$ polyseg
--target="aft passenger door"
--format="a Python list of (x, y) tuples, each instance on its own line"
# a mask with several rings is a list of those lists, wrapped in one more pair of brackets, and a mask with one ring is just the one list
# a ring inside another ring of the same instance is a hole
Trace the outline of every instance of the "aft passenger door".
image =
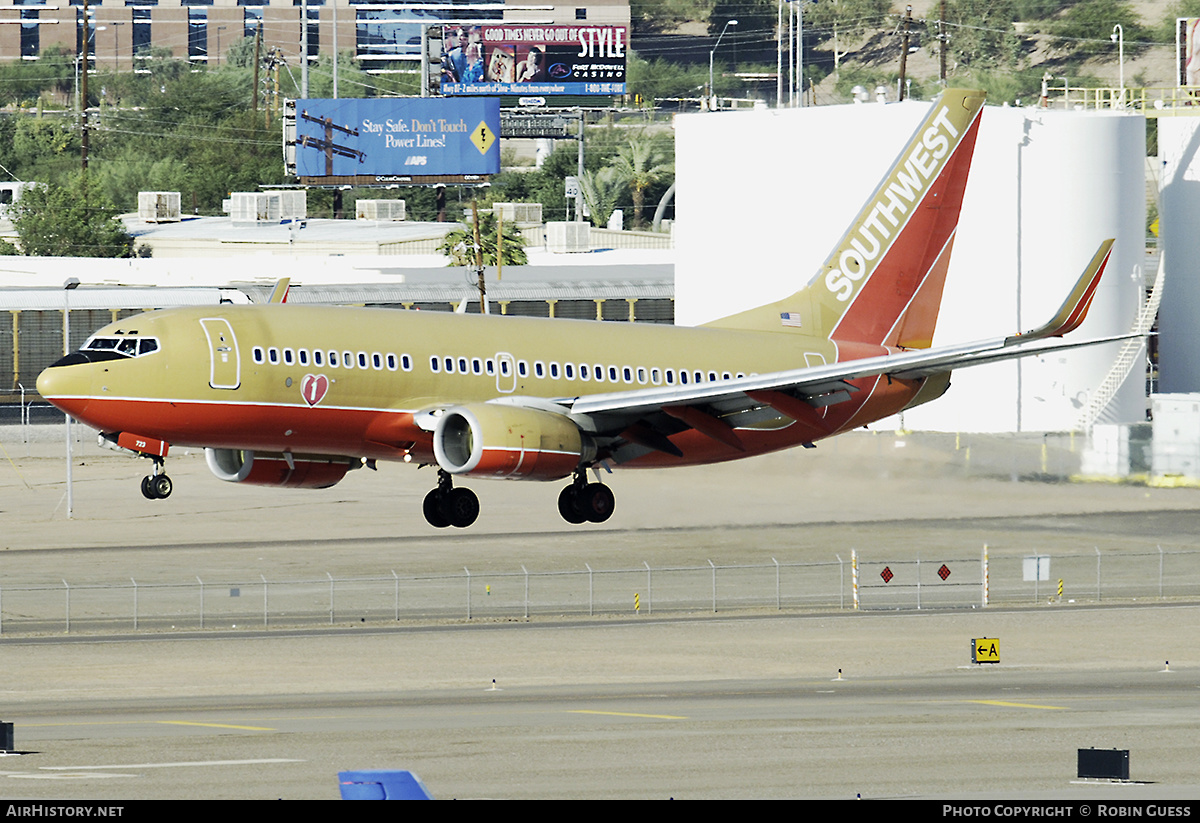
[(207, 338), (210, 355), (210, 375), (209, 386), (215, 389), (237, 389), (240, 384), (240, 363), (235, 335), (228, 321), (223, 318), (203, 318), (200, 322)]

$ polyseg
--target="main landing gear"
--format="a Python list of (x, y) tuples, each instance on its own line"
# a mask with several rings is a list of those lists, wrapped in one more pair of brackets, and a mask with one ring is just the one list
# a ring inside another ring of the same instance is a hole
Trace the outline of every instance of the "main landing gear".
[(472, 525), (478, 517), (480, 506), (477, 496), (469, 488), (453, 488), (451, 475), (444, 470), (438, 469), (438, 486), (426, 495), (423, 505), (423, 513), (428, 523), (437, 528), (453, 527), (462, 528)]
[[(456, 527), (465, 528), (473, 524), (479, 515), (480, 505), (475, 493), (466, 488), (452, 486), (452, 476), (444, 470), (438, 469), (438, 486), (427, 494), (423, 502), (423, 513), (428, 523), (436, 528)], [(581, 470), (575, 474), (572, 484), (563, 489), (558, 498), (559, 512), (567, 522), (574, 524), (606, 522), (613, 513), (615, 501), (613, 493), (609, 487), (600, 483), (588, 483), (585, 471)]]
[(558, 501), (558, 507), (561, 515), (568, 523), (579, 524), (585, 522), (600, 523), (606, 521), (613, 513), (615, 502), (614, 494), (609, 487), (600, 483), (587, 483), (586, 472), (581, 470), (575, 474), (572, 484), (561, 491)]
[(141, 483), (141, 490), (144, 497), (151, 500), (168, 498), (173, 490), (173, 484), (170, 478), (163, 472), (164, 466), (164, 460), (158, 459), (154, 461), (154, 468), (152, 474), (144, 477)]

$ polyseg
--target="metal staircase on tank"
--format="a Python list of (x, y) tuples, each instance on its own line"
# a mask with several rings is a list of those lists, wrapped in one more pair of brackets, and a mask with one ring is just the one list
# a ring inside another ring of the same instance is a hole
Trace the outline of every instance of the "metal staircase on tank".
[(1156, 275), (1150, 295), (1140, 310), (1131, 332), (1136, 335), (1124, 342), (1118, 356), (1104, 380), (1092, 394), (1076, 423), (1076, 430), (1089, 431), (1103, 413), (1136, 364), (1142, 361), (1142, 355), (1160, 306), (1164, 276), (1164, 254), (1160, 251)]

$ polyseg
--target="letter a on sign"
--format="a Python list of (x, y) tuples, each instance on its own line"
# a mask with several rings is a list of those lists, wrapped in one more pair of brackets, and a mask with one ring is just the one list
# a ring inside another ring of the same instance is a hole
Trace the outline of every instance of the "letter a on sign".
[(977, 638), (971, 640), (972, 648), (972, 662), (977, 664), (988, 663), (1000, 663), (999, 646), (998, 638)]

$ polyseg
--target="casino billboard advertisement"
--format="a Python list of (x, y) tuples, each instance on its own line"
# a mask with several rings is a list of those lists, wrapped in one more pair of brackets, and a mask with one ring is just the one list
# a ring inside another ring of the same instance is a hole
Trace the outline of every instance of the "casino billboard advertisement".
[(444, 27), (441, 67), (441, 93), (448, 96), (469, 95), (615, 95), (625, 94), (627, 30), (625, 26), (561, 26), (464, 25)]
[(1182, 87), (1200, 88), (1200, 18), (1177, 18), (1177, 45), (1178, 85)]
[(442, 178), (471, 179), (500, 172), (499, 146), (500, 128), (499, 100), (495, 98), (444, 99), (424, 98), (381, 98), (377, 99), (300, 99), (295, 101), (294, 173), (306, 182), (404, 182), (417, 178)]

